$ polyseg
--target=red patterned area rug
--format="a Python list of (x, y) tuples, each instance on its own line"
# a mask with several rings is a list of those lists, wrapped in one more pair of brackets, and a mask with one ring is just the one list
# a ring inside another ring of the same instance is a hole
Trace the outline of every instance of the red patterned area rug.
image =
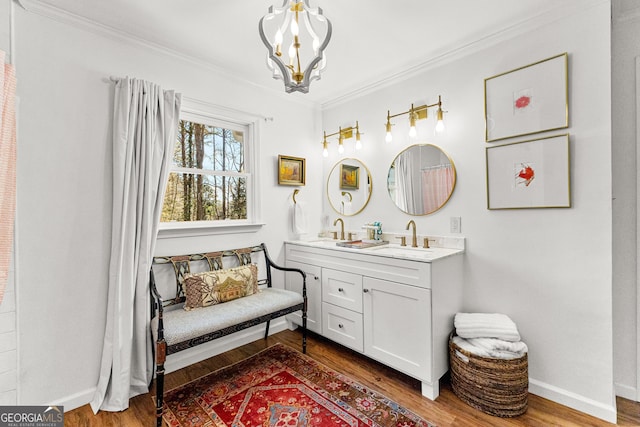
[(171, 427), (235, 426), (240, 427), (288, 427), (331, 426), (430, 427), (434, 426), (381, 394), (371, 390), (315, 361), (309, 357), (282, 344), (277, 344), (249, 358), (165, 393), (163, 420)]

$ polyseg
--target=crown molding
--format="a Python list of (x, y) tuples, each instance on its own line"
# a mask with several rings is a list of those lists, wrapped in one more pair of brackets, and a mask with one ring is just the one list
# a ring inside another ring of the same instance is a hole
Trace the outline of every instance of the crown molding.
[(212, 62), (202, 58), (187, 54), (143, 38), (130, 33), (69, 12), (54, 6), (34, 0), (14, 0), (26, 11), (44, 17), (81, 30), (119, 42), (141, 47), (191, 64), (202, 69), (215, 73), (219, 76), (245, 86), (249, 86), (269, 93), (273, 96), (310, 108), (317, 108), (319, 103), (300, 97), (293, 97), (289, 94), (251, 81), (241, 77)]
[(453, 48), (446, 49), (420, 62), (399, 67), (399, 72), (366, 82), (359, 88), (335, 98), (325, 100), (320, 102), (320, 110), (324, 111), (338, 106), (344, 103), (398, 83), (423, 73), (495, 45), (532, 31), (536, 29), (566, 18), (572, 15), (581, 14), (590, 9), (605, 3), (610, 4), (610, 0), (586, 0), (578, 6), (565, 6), (561, 4), (552, 10), (521, 21), (501, 30), (478, 39), (469, 40), (465, 43)]

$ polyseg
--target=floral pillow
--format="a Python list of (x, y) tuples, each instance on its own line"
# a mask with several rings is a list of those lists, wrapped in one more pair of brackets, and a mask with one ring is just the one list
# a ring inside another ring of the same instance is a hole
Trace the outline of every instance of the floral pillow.
[(257, 266), (253, 264), (234, 268), (191, 274), (185, 274), (184, 279), (183, 288), (186, 299), (184, 309), (188, 311), (195, 308), (204, 307), (228, 301), (250, 295), (259, 292), (257, 281)]

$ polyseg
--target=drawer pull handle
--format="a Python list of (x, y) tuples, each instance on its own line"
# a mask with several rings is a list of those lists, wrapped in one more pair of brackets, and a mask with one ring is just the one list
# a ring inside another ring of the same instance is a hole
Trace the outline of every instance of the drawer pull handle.
[(338, 324), (338, 326), (340, 329), (344, 328), (344, 325), (342, 324)]
[(338, 292), (344, 292), (344, 289), (342, 288), (338, 288)]
[(319, 280), (319, 277), (318, 276), (314, 276), (314, 280)]
[(369, 291), (369, 289), (365, 288), (363, 290), (364, 293), (368, 293)]

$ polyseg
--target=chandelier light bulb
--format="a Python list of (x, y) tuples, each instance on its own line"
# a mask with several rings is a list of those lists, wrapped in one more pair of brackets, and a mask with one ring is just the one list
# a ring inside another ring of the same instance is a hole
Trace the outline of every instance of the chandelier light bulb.
[[(332, 26), (329, 20), (324, 16), (321, 8), (311, 6), (308, 0), (282, 0), (282, 6), (270, 6), (267, 14), (260, 19), (258, 29), (260, 37), (268, 51), (269, 60), (266, 64), (272, 73), (272, 77), (283, 81), (287, 93), (295, 92), (308, 93), (310, 83), (321, 78), (321, 73), (325, 65), (325, 59), (324, 52), (332, 35)], [(288, 48), (289, 57), (285, 56)]]

